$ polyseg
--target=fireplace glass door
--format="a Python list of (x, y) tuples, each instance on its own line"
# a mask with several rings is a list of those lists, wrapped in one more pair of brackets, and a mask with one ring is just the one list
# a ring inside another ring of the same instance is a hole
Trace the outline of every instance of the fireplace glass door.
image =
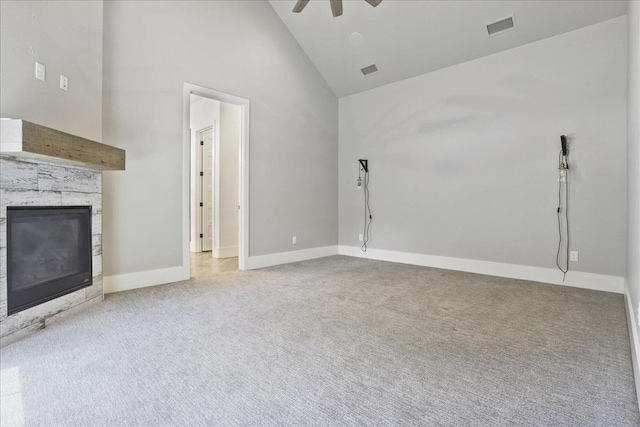
[(34, 306), (77, 290), (92, 285), (91, 206), (61, 207), (7, 207), (7, 297), (8, 313), (11, 314)]

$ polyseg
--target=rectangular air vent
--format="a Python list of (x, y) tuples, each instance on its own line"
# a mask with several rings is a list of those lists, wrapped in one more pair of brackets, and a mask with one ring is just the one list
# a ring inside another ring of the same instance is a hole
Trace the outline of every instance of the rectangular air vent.
[(514, 15), (508, 17), (492, 23), (486, 25), (488, 36), (490, 36), (507, 31), (511, 30), (516, 28)]
[(366, 76), (373, 73), (378, 72), (378, 70), (375, 64), (371, 64), (373, 65), (370, 65), (361, 69), (362, 72), (364, 76)]

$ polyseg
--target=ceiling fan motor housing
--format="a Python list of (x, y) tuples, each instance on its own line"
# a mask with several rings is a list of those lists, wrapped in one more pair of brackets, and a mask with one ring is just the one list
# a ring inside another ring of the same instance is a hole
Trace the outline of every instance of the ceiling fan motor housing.
[[(343, 12), (343, 5), (342, 0), (330, 0), (331, 9), (334, 17), (341, 16)], [(308, 4), (309, 0), (298, 0), (294, 7), (292, 11), (295, 13), (300, 13), (305, 7)], [(364, 0), (369, 4), (374, 7), (378, 6), (383, 0)]]

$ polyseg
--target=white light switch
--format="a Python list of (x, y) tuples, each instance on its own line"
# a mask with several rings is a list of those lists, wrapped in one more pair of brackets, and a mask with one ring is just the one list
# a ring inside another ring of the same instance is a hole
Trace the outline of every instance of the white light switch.
[(297, 244), (297, 238), (298, 237), (294, 236), (292, 238), (292, 244), (295, 245)]
[(62, 75), (60, 75), (60, 89), (66, 91), (68, 91), (68, 79), (66, 76)]
[(45, 81), (46, 77), (46, 66), (36, 61), (35, 65), (35, 77), (41, 81)]

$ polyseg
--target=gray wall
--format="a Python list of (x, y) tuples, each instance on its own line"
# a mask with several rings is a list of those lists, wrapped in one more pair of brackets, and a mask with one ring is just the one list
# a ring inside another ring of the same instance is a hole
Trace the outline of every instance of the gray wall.
[[(250, 172), (250, 256), (337, 244), (337, 154), (338, 127), (337, 99), (268, 3), (260, 1), (169, 2), (165, 1), (126, 2), (117, 1), (104, 3), (104, 47), (103, 142), (127, 149), (127, 172), (104, 176), (104, 275), (114, 275), (181, 265), (182, 102), (183, 82), (188, 82), (251, 99)], [(298, 246), (291, 246), (291, 237), (298, 235)]]
[(442, 70), (340, 99), (340, 245), (359, 246), (358, 233), (362, 233), (363, 194), (356, 189), (357, 158), (369, 158), (371, 174), (372, 248), (554, 268), (558, 235), (556, 219), (559, 135), (568, 134), (570, 142), (570, 212), (572, 249), (580, 251), (580, 262), (571, 264), (573, 270), (619, 276), (625, 275), (626, 162), (626, 17), (622, 17)]
[[(627, 163), (628, 170), (627, 193), (628, 199), (627, 210), (628, 231), (627, 236), (627, 268), (626, 275), (632, 303), (636, 318), (636, 324), (640, 327), (640, 2), (630, 1), (629, 6), (628, 22), (629, 28), (628, 71), (629, 79), (628, 84), (628, 130)], [(640, 377), (635, 383), (640, 384)]]
[[(102, 140), (102, 45), (103, 11), (102, 1), (1, 1), (0, 6), (0, 116), (25, 120), (97, 141)], [(35, 79), (35, 61), (45, 64), (47, 74), (45, 82)], [(65, 92), (58, 88), (61, 73), (69, 78), (69, 90)]]

